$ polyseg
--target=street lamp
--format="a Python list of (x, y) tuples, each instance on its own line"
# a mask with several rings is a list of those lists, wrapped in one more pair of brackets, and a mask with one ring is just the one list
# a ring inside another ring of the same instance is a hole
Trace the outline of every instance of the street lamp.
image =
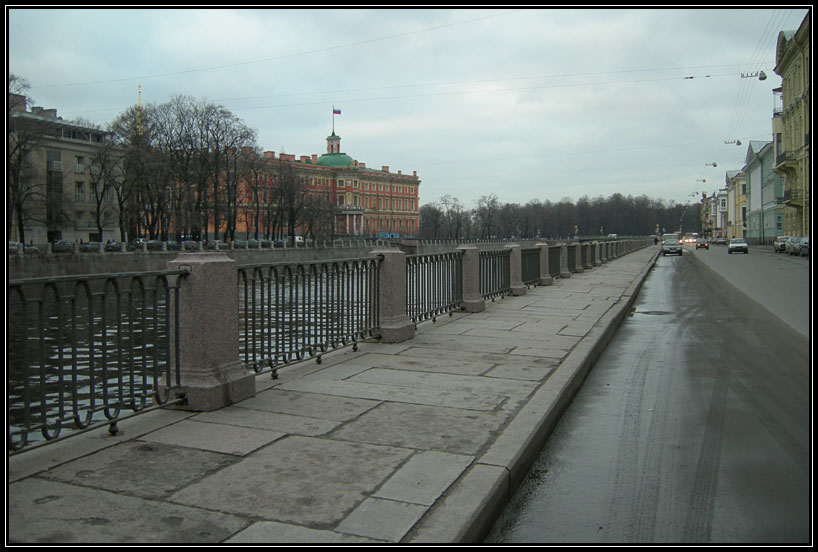
[(762, 81), (767, 79), (765, 78), (767, 78), (766, 74), (762, 71), (756, 71), (758, 72), (750, 73), (741, 73), (741, 78), (747, 78), (758, 77), (758, 80)]

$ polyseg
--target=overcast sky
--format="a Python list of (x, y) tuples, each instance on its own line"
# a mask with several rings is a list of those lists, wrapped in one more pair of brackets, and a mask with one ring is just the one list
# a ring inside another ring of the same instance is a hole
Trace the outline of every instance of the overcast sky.
[[(782, 81), (774, 72), (777, 33), (798, 28), (808, 8), (738, 9), (439, 9), (423, 10), (241, 9), (237, 10), (157, 9), (7, 9), (7, 71), (29, 80), (35, 105), (56, 109), (64, 119), (85, 118), (104, 126), (137, 101), (137, 85), (142, 85), (142, 103), (163, 103), (178, 93), (224, 105), (256, 131), (261, 149), (298, 155), (325, 154), (336, 106), (335, 132), (342, 137), (341, 150), (370, 167), (419, 173), (421, 205), (449, 193), (471, 209), (479, 198), (494, 193), (502, 203), (605, 197), (618, 193), (685, 203), (723, 186), (726, 171), (742, 168), (749, 140), (771, 140), (772, 92)], [(764, 70), (767, 80), (741, 76)]]

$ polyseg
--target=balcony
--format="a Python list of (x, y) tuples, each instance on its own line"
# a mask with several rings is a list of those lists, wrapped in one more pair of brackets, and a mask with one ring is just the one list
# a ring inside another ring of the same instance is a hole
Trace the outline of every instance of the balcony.
[(783, 204), (794, 207), (801, 207), (803, 202), (804, 196), (803, 190), (799, 189), (790, 189), (785, 189), (783, 196)]

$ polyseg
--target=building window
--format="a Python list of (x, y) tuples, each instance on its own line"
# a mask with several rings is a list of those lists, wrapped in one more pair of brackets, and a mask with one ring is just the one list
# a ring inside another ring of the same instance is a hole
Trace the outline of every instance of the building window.
[(77, 182), (75, 185), (75, 201), (80, 202), (85, 202), (85, 191), (83, 182)]
[(75, 156), (75, 161), (74, 172), (78, 174), (84, 174), (85, 170), (84, 157), (80, 156)]

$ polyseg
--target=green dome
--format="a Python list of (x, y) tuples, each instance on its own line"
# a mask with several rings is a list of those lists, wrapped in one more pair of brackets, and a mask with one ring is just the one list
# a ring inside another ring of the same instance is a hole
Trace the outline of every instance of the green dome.
[(341, 168), (351, 167), (355, 162), (351, 157), (343, 153), (328, 153), (320, 156), (317, 161), (318, 166)]

